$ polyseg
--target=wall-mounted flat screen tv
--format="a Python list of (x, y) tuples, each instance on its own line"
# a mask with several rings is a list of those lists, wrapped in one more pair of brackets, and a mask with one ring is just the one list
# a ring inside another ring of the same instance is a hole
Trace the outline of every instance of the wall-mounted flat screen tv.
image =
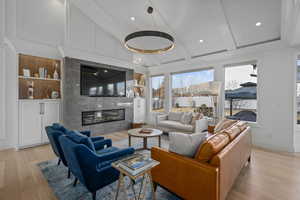
[(126, 71), (97, 67), (94, 67), (85, 65), (81, 65), (81, 82), (80, 87), (81, 91), (81, 95), (85, 96), (96, 97), (125, 97), (126, 95)]

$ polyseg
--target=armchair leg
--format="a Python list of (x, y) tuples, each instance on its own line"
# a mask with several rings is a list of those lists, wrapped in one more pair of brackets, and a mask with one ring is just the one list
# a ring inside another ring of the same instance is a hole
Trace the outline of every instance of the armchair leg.
[(96, 200), (96, 192), (92, 192), (92, 199), (95, 200)]
[(158, 185), (157, 183), (153, 182), (154, 193), (155, 192), (156, 192)]
[(78, 179), (76, 177), (73, 184), (73, 187), (75, 187), (78, 181)]
[(249, 156), (248, 161), (250, 164), (251, 160), (251, 156)]
[(68, 170), (68, 178), (70, 178), (71, 174), (69, 167)]
[(60, 157), (57, 164), (59, 166), (61, 162), (61, 161)]

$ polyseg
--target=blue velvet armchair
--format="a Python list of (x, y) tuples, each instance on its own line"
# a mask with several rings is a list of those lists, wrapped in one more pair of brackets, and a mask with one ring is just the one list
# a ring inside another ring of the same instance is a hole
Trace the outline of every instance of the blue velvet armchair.
[[(58, 158), (58, 165), (62, 162), (67, 168), (68, 166), (67, 162), (66, 160), (58, 138), (63, 135), (68, 134), (75, 134), (71, 131), (58, 124), (53, 124), (53, 126), (49, 126), (45, 127), (46, 132), (53, 151)], [(100, 150), (104, 148), (106, 146), (111, 146), (111, 140), (105, 140), (104, 137), (92, 137), (91, 140), (93, 143), (95, 150)], [(90, 136), (90, 131), (83, 131), (79, 132), (88, 137)], [(68, 173), (68, 179), (70, 176), (70, 169)]]
[(68, 164), (70, 169), (72, 173), (76, 178), (74, 184), (75, 185), (78, 179), (92, 194), (93, 200), (96, 200), (96, 192), (103, 187), (116, 181), (119, 176), (119, 172), (111, 166), (111, 163), (120, 159), (125, 156), (130, 155), (134, 153), (134, 148), (119, 149), (115, 147), (109, 147), (96, 152), (90, 147), (91, 145), (82, 144), (78, 144), (75, 138), (65, 135), (58, 137), (60, 142)]

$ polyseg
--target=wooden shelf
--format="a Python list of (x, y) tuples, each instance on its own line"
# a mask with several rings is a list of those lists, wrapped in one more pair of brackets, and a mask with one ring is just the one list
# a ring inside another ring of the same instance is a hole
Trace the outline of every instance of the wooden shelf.
[[(51, 99), (53, 92), (58, 92), (58, 100), (61, 96), (61, 61), (59, 60), (28, 55), (19, 54), (19, 70), (18, 74), (19, 86), (19, 99), (34, 100)], [(39, 73), (40, 69), (45, 69), (47, 72), (46, 78), (37, 77), (41, 74)], [(32, 87), (33, 84), (33, 99), (29, 99), (29, 87)], [(24, 76), (24, 69), (29, 71), (29, 76)], [(58, 79), (54, 79), (54, 75), (55, 69), (58, 74)]]
[(59, 79), (46, 78), (32, 77), (19, 76), (19, 78), (26, 79), (41, 80), (56, 81), (62, 81)]
[(134, 73), (134, 91), (135, 97), (143, 97), (141, 98), (145, 97), (145, 93), (144, 95), (145, 89), (145, 75), (141, 73)]
[(134, 87), (142, 88), (146, 87), (143, 85), (134, 85)]

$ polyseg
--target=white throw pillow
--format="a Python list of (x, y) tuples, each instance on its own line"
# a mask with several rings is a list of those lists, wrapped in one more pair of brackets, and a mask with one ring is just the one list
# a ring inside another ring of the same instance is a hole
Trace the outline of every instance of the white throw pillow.
[(181, 118), (181, 123), (186, 124), (191, 124), (192, 118), (193, 117), (191, 112), (187, 112), (183, 113), (183, 114)]
[(173, 132), (170, 132), (169, 135), (169, 151), (185, 156), (192, 157), (194, 157), (195, 154), (200, 145), (203, 143), (206, 138), (206, 133), (199, 133), (189, 134)]
[(183, 114), (182, 112), (170, 112), (168, 115), (168, 120), (175, 121), (180, 121)]
[(195, 122), (195, 132), (201, 133), (202, 132), (208, 129), (208, 120), (207, 118), (203, 118), (198, 120)]

